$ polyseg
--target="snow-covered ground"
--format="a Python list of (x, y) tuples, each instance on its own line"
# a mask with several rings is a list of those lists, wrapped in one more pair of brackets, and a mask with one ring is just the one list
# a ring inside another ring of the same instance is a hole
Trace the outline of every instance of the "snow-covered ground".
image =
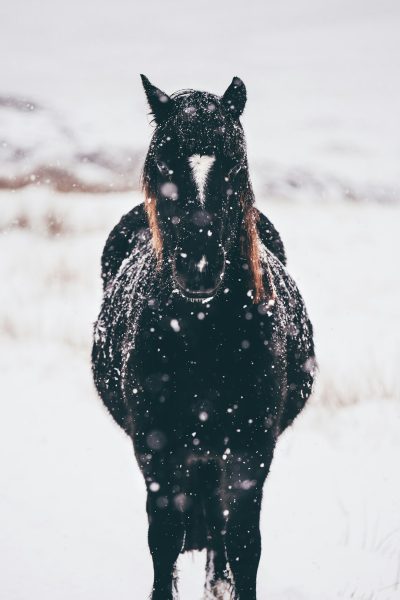
[[(141, 198), (136, 194), (64, 195), (43, 188), (0, 193), (0, 348), (1, 356), (0, 455), (1, 459), (0, 518), (1, 597), (10, 600), (96, 600), (146, 598), (151, 585), (151, 564), (146, 543), (145, 492), (129, 441), (114, 424), (97, 397), (92, 384), (89, 359), (91, 327), (100, 303), (99, 257), (106, 235), (118, 218)], [(299, 282), (315, 325), (320, 372), (316, 395), (292, 429), (281, 438), (266, 486), (262, 520), (264, 545), (259, 580), (260, 600), (392, 600), (400, 598), (400, 405), (398, 390), (400, 284), (395, 262), (400, 250), (397, 230), (400, 213), (399, 206), (355, 205), (339, 201), (328, 205), (270, 201), (258, 202), (281, 231), (287, 245), (290, 270)], [(182, 600), (201, 599), (204, 554), (180, 559)]]

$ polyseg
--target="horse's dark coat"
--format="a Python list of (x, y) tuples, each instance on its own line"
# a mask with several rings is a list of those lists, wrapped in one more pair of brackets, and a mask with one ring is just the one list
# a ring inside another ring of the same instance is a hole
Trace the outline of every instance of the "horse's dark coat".
[[(133, 440), (136, 457), (148, 488), (149, 541), (155, 572), (153, 600), (169, 600), (173, 593), (172, 575), (177, 556), (181, 550), (208, 548), (208, 590), (217, 595), (221, 581), (230, 581), (232, 596), (241, 600), (256, 599), (256, 575), (260, 550), (259, 515), (263, 483), (268, 473), (277, 437), (293, 420), (303, 407), (311, 391), (314, 367), (312, 328), (299, 291), (286, 270), (284, 249), (278, 233), (266, 217), (260, 213), (257, 226), (262, 246), (261, 259), (264, 278), (272, 277), (276, 300), (253, 303), (252, 283), (246, 258), (242, 254), (239, 238), (241, 207), (236, 199), (239, 229), (236, 234), (234, 217), (226, 252), (227, 262), (218, 291), (210, 301), (192, 302), (176, 290), (170, 260), (164, 249), (162, 266), (158, 268), (146, 211), (141, 204), (124, 216), (109, 236), (102, 257), (104, 300), (96, 326), (93, 350), (93, 369), (96, 386), (111, 415)], [(148, 85), (148, 97), (157, 121), (172, 119), (164, 100), (157, 106), (157, 88)], [(191, 140), (190, 152), (207, 153)], [(209, 104), (211, 95), (193, 92), (197, 97)], [(179, 150), (184, 152), (184, 130), (180, 128)], [(230, 127), (240, 115), (229, 114), (225, 118)], [(244, 151), (234, 147), (234, 137), (228, 140), (233, 154)], [(154, 140), (146, 162), (155, 155)], [(173, 116), (175, 129), (180, 118), (178, 110)], [(223, 241), (228, 221), (220, 226)], [(166, 249), (168, 232), (162, 229)], [(240, 109), (240, 96), (233, 111)], [(219, 106), (217, 96), (211, 101)]]

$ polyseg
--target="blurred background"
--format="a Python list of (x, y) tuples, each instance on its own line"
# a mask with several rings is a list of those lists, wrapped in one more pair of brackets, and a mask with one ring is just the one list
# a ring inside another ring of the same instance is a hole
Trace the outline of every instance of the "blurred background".
[[(147, 549), (144, 487), (130, 445), (103, 408), (92, 386), (90, 366), (91, 330), (101, 302), (100, 256), (107, 234), (123, 214), (140, 201), (140, 170), (153, 131), (138, 73), (144, 73), (167, 94), (186, 87), (222, 94), (235, 74), (247, 85), (248, 101), (242, 121), (247, 138), (250, 169), (258, 205), (279, 229), (287, 248), (289, 270), (297, 280), (314, 323), (320, 371), (314, 396), (291, 430), (282, 435), (266, 487), (262, 522), (264, 545), (259, 581), (260, 600), (400, 599), (400, 407), (399, 396), (400, 320), (399, 229), (400, 219), (400, 5), (397, 0), (321, 0), (163, 2), (131, 0), (3, 1), (0, 6), (0, 311), (1, 390), (0, 450), (1, 595), (8, 600), (93, 600), (145, 598), (151, 587), (151, 564)], [(182, 558), (182, 599), (201, 598), (203, 555)]]

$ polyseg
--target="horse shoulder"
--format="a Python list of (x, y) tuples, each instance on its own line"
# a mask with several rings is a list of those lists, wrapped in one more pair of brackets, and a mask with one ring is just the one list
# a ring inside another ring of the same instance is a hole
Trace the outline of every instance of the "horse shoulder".
[(117, 225), (112, 230), (108, 237), (103, 250), (101, 261), (103, 288), (105, 289), (109, 283), (116, 275), (123, 261), (128, 258), (137, 244), (141, 234), (149, 230), (147, 218), (144, 208), (144, 204), (142, 202), (122, 217)]
[(261, 211), (257, 210), (257, 229), (261, 242), (267, 247), (269, 251), (273, 253), (283, 265), (286, 265), (286, 254), (283, 242), (279, 233), (272, 223)]

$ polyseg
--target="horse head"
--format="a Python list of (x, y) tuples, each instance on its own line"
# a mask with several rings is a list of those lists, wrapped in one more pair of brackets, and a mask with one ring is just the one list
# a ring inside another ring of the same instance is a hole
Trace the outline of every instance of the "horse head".
[(246, 101), (246, 87), (238, 77), (234, 78), (222, 97), (201, 91), (187, 90), (168, 95), (154, 85), (142, 74), (143, 85), (156, 126), (145, 162), (143, 174), (143, 186), (146, 197), (146, 206), (153, 242), (159, 265), (169, 265), (174, 286), (186, 299), (201, 300), (213, 298), (221, 287), (228, 265), (240, 254), (245, 257), (244, 266), (250, 273), (254, 301), (260, 301), (264, 294), (253, 193), (249, 177), (245, 139), (240, 120)]

